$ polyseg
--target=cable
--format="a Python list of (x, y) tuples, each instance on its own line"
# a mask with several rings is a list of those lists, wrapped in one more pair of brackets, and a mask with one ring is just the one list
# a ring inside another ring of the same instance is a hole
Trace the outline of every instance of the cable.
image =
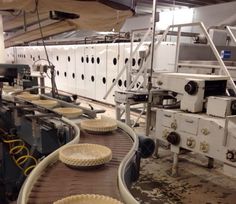
[(43, 34), (42, 29), (40, 18), (39, 14), (38, 5), (38, 1), (40, 0), (35, 0), (35, 5), (36, 7), (35, 8), (38, 20), (38, 23), (41, 36), (42, 41), (46, 56), (48, 63), (50, 63), (48, 54), (45, 43)]
[[(36, 167), (37, 163), (38, 163), (36, 158), (31, 155), (29, 150), (22, 139), (18, 138), (16, 138), (16, 136), (11, 134), (7, 134), (4, 130), (0, 128), (0, 130), (3, 134), (2, 137), (4, 138), (1, 138), (4, 143), (9, 145), (9, 153), (11, 156), (16, 165), (22, 170), (25, 176), (28, 176), (31, 171)], [(25, 166), (29, 161), (30, 163), (30, 165), (26, 167)]]
[[(35, 8), (37, 16), (39, 28), (41, 36), (42, 42), (46, 56), (46, 58), (48, 62), (48, 63), (50, 67), (50, 62), (49, 57), (45, 43), (43, 34), (42, 29), (40, 18), (39, 14), (38, 5), (39, 0), (35, 0)], [(58, 95), (58, 91), (55, 80), (55, 72), (54, 65), (51, 69), (51, 76), (50, 80), (51, 78), (52, 92), (52, 96), (55, 97), (55, 95)]]

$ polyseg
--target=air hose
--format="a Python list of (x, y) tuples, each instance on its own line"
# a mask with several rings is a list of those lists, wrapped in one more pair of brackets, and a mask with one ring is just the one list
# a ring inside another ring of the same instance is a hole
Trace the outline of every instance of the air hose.
[[(38, 163), (36, 158), (31, 155), (29, 150), (22, 139), (16, 138), (16, 135), (11, 134), (7, 134), (4, 130), (0, 129), (0, 130), (3, 134), (1, 140), (2, 138), (3, 143), (8, 144), (9, 148), (9, 153), (11, 156), (16, 165), (22, 170), (24, 175), (27, 176), (28, 176), (31, 171), (32, 171), (37, 164)], [(25, 165), (28, 164), (30, 165)]]

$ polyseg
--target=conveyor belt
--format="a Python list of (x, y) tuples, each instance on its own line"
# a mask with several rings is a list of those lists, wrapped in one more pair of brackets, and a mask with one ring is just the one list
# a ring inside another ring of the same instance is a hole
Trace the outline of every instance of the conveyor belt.
[(52, 165), (46, 168), (41, 176), (37, 181), (32, 190), (29, 196), (28, 204), (42, 204), (51, 203), (61, 198), (76, 194), (100, 194), (109, 196), (117, 199), (122, 201), (119, 191), (117, 183), (117, 178), (118, 170), (120, 163), (125, 156), (130, 150), (132, 148), (133, 142), (129, 135), (121, 129), (117, 129), (117, 130), (111, 133), (104, 135), (95, 135), (89, 134), (85, 131), (81, 131), (80, 139), (80, 143), (91, 143), (104, 145), (112, 149), (113, 158), (109, 163), (96, 169), (85, 170), (81, 170), (69, 168), (59, 161)]

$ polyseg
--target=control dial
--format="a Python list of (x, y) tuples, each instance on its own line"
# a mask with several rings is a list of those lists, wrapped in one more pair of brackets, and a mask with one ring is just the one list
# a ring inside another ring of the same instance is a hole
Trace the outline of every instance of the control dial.
[(236, 150), (228, 150), (226, 154), (226, 159), (232, 162), (236, 162)]
[(198, 86), (197, 82), (193, 81), (190, 81), (185, 85), (184, 90), (190, 95), (195, 95), (196, 94), (198, 90)]
[(169, 134), (166, 139), (167, 139), (168, 142), (173, 145), (178, 145), (180, 142), (180, 135), (179, 134), (175, 132), (173, 132), (169, 133)]

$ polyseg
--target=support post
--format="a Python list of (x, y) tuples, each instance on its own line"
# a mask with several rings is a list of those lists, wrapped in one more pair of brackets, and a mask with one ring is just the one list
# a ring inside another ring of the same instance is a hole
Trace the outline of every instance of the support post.
[(176, 48), (175, 63), (175, 72), (178, 72), (178, 67), (179, 57), (180, 43), (181, 31), (181, 27), (178, 27), (178, 31), (177, 40)]
[(173, 159), (173, 163), (171, 175), (174, 177), (178, 176), (178, 153), (175, 153), (174, 151)]
[(3, 28), (2, 17), (0, 14), (0, 63), (5, 63), (5, 52), (4, 41)]
[(152, 79), (154, 59), (154, 54), (155, 42), (155, 38), (156, 20), (156, 12), (157, 0), (154, 0), (153, 3), (153, 11), (152, 16), (153, 14), (152, 21), (152, 36), (151, 53), (151, 65), (150, 74), (148, 78), (148, 87), (147, 85), (148, 91), (148, 99), (147, 106), (146, 123), (146, 133), (147, 137), (149, 135), (149, 131), (151, 120), (151, 109), (152, 97), (150, 93), (152, 88)]

